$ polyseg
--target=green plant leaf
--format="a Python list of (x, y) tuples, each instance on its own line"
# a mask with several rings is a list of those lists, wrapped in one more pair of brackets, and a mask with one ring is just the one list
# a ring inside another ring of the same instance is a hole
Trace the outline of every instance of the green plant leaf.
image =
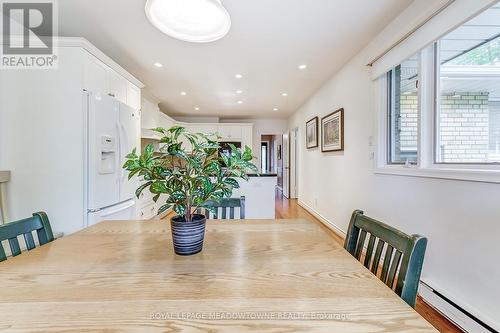
[(139, 198), (141, 193), (142, 193), (144, 189), (151, 185), (152, 182), (150, 181), (148, 182), (147, 182), (143, 184), (138, 188), (137, 189), (135, 192), (136, 197)]
[(172, 205), (168, 203), (163, 205), (159, 208), (158, 213), (158, 214), (162, 214), (172, 207)]

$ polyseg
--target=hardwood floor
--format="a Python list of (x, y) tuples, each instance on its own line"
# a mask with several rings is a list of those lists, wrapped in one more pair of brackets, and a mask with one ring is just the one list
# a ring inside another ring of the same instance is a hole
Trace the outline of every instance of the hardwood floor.
[[(277, 219), (302, 218), (318, 223), (324, 227), (332, 236), (337, 241), (341, 244), (344, 244), (344, 239), (330, 229), (326, 227), (314, 216), (298, 204), (296, 199), (286, 199), (278, 192), (276, 196), (276, 213), (275, 215)], [(433, 308), (424, 302), (422, 298), (418, 296), (415, 310), (437, 329), (441, 332), (462, 333), (462, 331)]]

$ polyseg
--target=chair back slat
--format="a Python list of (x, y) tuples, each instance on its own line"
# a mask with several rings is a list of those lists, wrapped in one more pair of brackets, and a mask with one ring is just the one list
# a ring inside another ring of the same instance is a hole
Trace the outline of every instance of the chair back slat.
[[(245, 219), (245, 197), (243, 196), (239, 198), (228, 198), (220, 200), (220, 202), (212, 201), (208, 202), (207, 205), (215, 209), (217, 213), (212, 215), (214, 219), (236, 219), (236, 213), (238, 208), (239, 212), (239, 219)], [(206, 218), (212, 218), (206, 212)], [(218, 213), (220, 209), (220, 214)]]
[(373, 274), (377, 275), (383, 257), (382, 269), (379, 278), (398, 294), (404, 300), (411, 306), (415, 306), (416, 298), (427, 242), (427, 238), (417, 235), (408, 235), (388, 225), (364, 215), (362, 211), (358, 210), (353, 212), (344, 246), (346, 250), (358, 260), (360, 260), (365, 249), (365, 241), (368, 236), (368, 243), (365, 256), (363, 263)]
[(390, 288), (392, 289), (393, 287), (395, 277), (398, 270), (402, 254), (401, 252), (396, 250), (394, 257), (390, 266), (389, 273), (386, 281), (386, 285)]
[(0, 262), (6, 260), (7, 258), (6, 254), (1, 242), (5, 240), (8, 240), (12, 256), (18, 256), (21, 252), (21, 247), (17, 237), (23, 235), (28, 250), (35, 248), (36, 244), (32, 232), (36, 231), (39, 245), (43, 245), (54, 240), (52, 231), (48, 217), (43, 211), (38, 213), (34, 213), (32, 217), (9, 223), (0, 226)]
[(376, 237), (372, 235), (370, 235), (368, 245), (364, 262), (364, 266), (369, 269), (370, 268), (370, 264), (373, 252), (374, 245), (376, 240)]
[(3, 248), (3, 246), (0, 240), (0, 262), (5, 261), (7, 258), (5, 251)]
[(358, 261), (361, 257), (362, 251), (364, 247), (365, 240), (366, 238), (367, 232), (363, 230), (362, 229), (359, 238), (354, 255), (357, 260), (358, 258)]
[(392, 259), (394, 248), (390, 245), (388, 244), (385, 255), (383, 264), (382, 271), (380, 277), (381, 280), (385, 282), (386, 281), (390, 266), (391, 261)]
[(9, 238), (8, 241), (10, 246), (11, 252), (11, 254), (13, 257), (18, 255), (21, 254), (21, 249), (17, 237), (12, 237), (14, 238)]
[(383, 240), (379, 239), (377, 243), (377, 245), (371, 268), (371, 272), (376, 275), (377, 275), (378, 270), (380, 263), (381, 256), (385, 243)]
[(33, 236), (31, 232), (28, 232), (23, 234), (27, 249), (30, 250), (34, 249), (35, 248), (35, 244)]

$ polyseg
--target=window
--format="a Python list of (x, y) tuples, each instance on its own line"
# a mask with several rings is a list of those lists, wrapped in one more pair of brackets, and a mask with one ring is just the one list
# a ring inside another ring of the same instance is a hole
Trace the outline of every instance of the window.
[(470, 180), (500, 183), (500, 9), (498, 5), (490, 8), (420, 51), (380, 77), (377, 86), (379, 94), (379, 140), (376, 172), (427, 177)]
[(436, 149), (436, 163), (471, 163), (475, 164), (492, 163), (500, 163), (500, 28), (499, 23), (500, 16), (491, 8), (469, 22), (453, 31), (438, 42), (437, 58), (439, 63), (438, 103), (436, 117), (437, 126)]
[(389, 95), (388, 107), (388, 126), (389, 132), (388, 162), (391, 164), (403, 163), (408, 164), (414, 164), (417, 162), (418, 136), (418, 57), (415, 56), (408, 59), (396, 67), (387, 74)]

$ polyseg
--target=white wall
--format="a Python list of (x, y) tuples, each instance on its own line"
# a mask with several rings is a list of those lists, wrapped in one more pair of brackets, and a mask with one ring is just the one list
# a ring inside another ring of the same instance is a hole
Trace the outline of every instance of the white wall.
[(253, 162), (260, 170), (261, 162), (260, 151), (261, 139), (261, 135), (281, 135), (287, 131), (287, 120), (281, 119), (221, 119), (221, 123), (228, 123), (232, 122), (241, 123), (253, 123), (253, 145), (252, 149), (255, 159)]
[(54, 233), (62, 232), (69, 234), (82, 228), (84, 224), (84, 152), (83, 101), (81, 75), (83, 57), (79, 48), (59, 48), (59, 69), (51, 70), (0, 70), (0, 170), (11, 170), (11, 180), (7, 185), (7, 193), (6, 197), (10, 221), (30, 217), (32, 213), (39, 211), (47, 211)]
[[(374, 174), (370, 154), (375, 148), (369, 146), (369, 137), (375, 135), (375, 118), (374, 85), (370, 78), (369, 69), (365, 66), (367, 55), (362, 52), (347, 64), (335, 75), (289, 119), (289, 128), (299, 127), (298, 153), (299, 167), (299, 200), (342, 230), (347, 231), (350, 215), (354, 209), (362, 209), (369, 215), (410, 233), (417, 233), (427, 236), (429, 240), (422, 279), (436, 289), (496, 329), (500, 329), (500, 288), (499, 284), (500, 270), (498, 263), (500, 224), (500, 184), (380, 175)], [(309, 150), (305, 149), (304, 136), (306, 121), (315, 116), (321, 117), (341, 107), (345, 108), (345, 152), (321, 153), (319, 148)]]

